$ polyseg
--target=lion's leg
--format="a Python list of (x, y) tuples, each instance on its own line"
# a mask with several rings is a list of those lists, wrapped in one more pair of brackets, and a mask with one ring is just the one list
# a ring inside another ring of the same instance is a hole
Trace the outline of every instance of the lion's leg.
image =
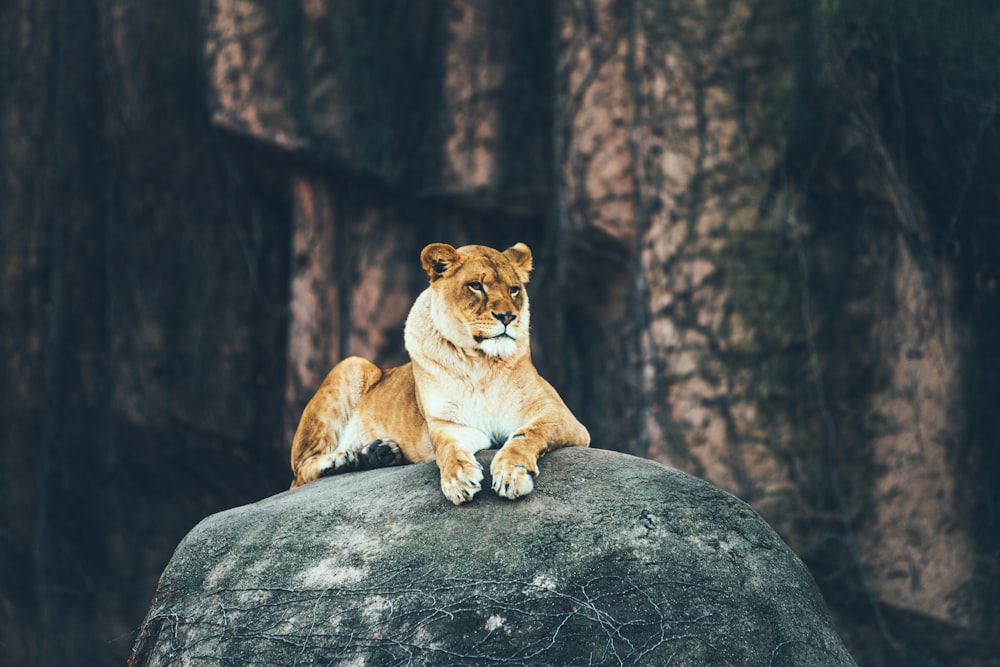
[(425, 420), (417, 405), (412, 370), (408, 364), (400, 367), (384, 369), (381, 379), (364, 394), (357, 409), (356, 430), (358, 443), (363, 443), (358, 452), (358, 463), (361, 469), (373, 469), (408, 463), (416, 463), (434, 460), (433, 449), (428, 434)]
[(358, 459), (362, 446), (357, 437), (354, 417), (362, 395), (382, 377), (382, 370), (369, 361), (358, 357), (349, 357), (338, 364), (332, 369), (304, 410), (294, 437), (291, 454), (291, 465), (294, 476), (291, 489), (309, 482), (322, 475), (357, 467)]
[(447, 422), (428, 423), (435, 450), (435, 459), (440, 471), (440, 482), (443, 493), (454, 504), (459, 505), (470, 500), (481, 488), (483, 472), (475, 457), (475, 452), (489, 447), (490, 443), (488, 436), (476, 429)]
[(499, 495), (510, 499), (514, 499), (531, 493), (534, 487), (534, 478), (538, 473), (538, 459), (548, 450), (563, 446), (589, 446), (590, 438), (586, 429), (567, 411), (567, 417), (562, 420), (540, 420), (515, 432), (502, 447), (491, 463), (492, 488)]

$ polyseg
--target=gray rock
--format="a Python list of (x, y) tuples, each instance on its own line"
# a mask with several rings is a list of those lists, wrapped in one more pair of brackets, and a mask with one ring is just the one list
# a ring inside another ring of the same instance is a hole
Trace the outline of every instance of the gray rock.
[[(133, 652), (137, 664), (564, 665), (855, 665), (835, 631), (816, 586), (802, 563), (749, 506), (705, 482), (647, 460), (596, 449), (561, 449), (543, 459), (536, 489), (530, 496), (510, 502), (490, 492), (488, 478), (473, 502), (457, 508), (442, 496), (434, 463), (326, 477), (301, 488), (206, 518), (181, 542), (165, 571)], [(488, 474), (491, 451), (478, 455)]]

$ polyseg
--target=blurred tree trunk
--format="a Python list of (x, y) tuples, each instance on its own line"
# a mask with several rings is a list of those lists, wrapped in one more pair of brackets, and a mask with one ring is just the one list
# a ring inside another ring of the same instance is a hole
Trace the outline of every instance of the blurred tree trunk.
[(401, 332), (408, 307), (425, 282), (417, 257), (426, 242), (531, 244), (537, 260), (531, 287), (535, 362), (591, 429), (596, 444), (656, 459), (703, 477), (751, 502), (810, 564), (859, 662), (871, 665), (996, 664), (990, 638), (998, 629), (997, 431), (998, 241), (998, 81), (989, 34), (997, 11), (928, 0), (912, 4), (848, 0), (809, 7), (785, 0), (348, 1), (186, 0), (166, 7), (106, 0), (77, 3), (11, 0), (1, 5), (0, 179), (3, 511), (0, 556), (0, 639), (16, 664), (94, 664), (122, 657), (173, 545), (204, 514), (280, 491), (288, 485), (287, 449), (301, 409), (332, 364), (352, 353), (389, 365), (405, 361)]

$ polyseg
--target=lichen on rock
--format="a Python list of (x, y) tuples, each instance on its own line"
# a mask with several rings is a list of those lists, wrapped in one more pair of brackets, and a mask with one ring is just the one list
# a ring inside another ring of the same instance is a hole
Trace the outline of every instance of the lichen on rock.
[[(536, 492), (513, 502), (484, 491), (466, 506), (454, 507), (440, 493), (434, 464), (400, 467), (336, 476), (204, 519), (181, 543), (167, 567), (133, 652), (133, 663), (158, 666), (180, 659), (186, 664), (499, 664), (536, 665), (611, 664), (854, 665), (832, 625), (818, 590), (800, 561), (750, 507), (707, 483), (650, 461), (601, 450), (563, 449), (543, 459)], [(486, 470), (492, 451), (478, 455)]]

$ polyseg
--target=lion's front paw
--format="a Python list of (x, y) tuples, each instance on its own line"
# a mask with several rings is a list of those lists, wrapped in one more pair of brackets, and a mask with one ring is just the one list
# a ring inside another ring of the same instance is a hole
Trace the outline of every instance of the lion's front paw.
[(471, 500), (476, 493), (481, 489), (481, 482), (483, 478), (483, 471), (475, 459), (469, 460), (460, 459), (441, 469), (441, 488), (445, 496), (456, 505), (460, 505)]
[(345, 472), (349, 472), (359, 469), (360, 465), (356, 453), (352, 451), (337, 449), (330, 454), (318, 458), (316, 463), (319, 477), (324, 477)]
[(492, 488), (500, 496), (513, 499), (532, 493), (534, 485), (533, 479), (538, 469), (529, 469), (529, 461), (517, 462), (499, 454), (494, 459), (491, 466)]

